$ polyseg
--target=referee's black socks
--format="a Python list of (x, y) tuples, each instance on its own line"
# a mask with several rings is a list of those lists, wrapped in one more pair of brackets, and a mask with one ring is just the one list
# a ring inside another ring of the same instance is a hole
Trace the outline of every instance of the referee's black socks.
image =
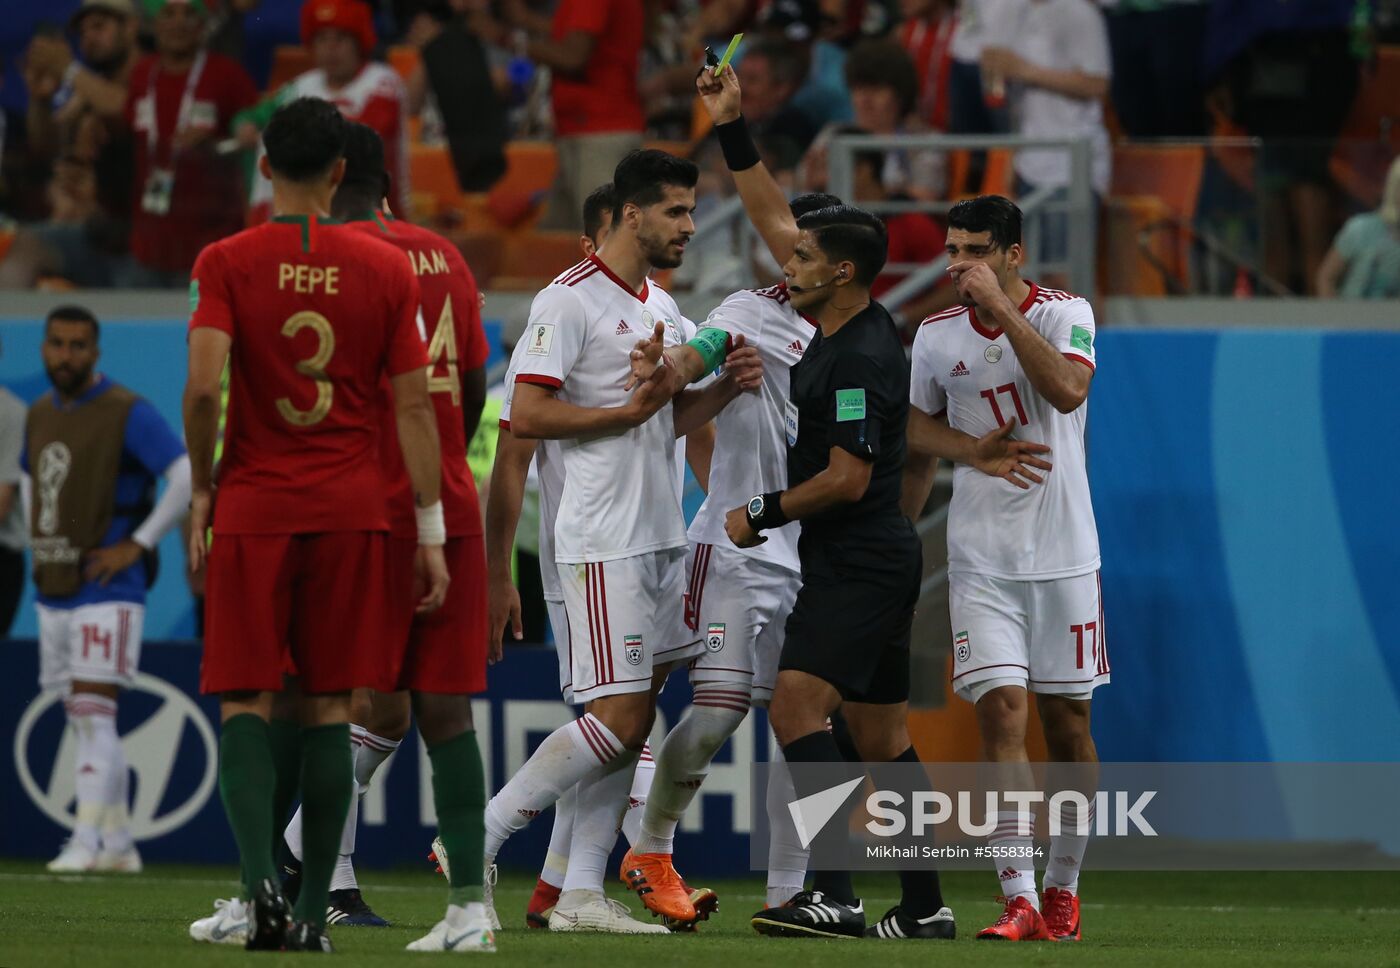
[[(830, 763), (833, 767), (828, 778), (820, 781), (805, 775), (805, 771), (793, 771), (793, 781), (796, 794), (800, 798), (812, 795), (857, 775), (857, 769), (846, 761), (831, 733), (824, 729), (804, 736), (783, 747), (783, 756), (789, 764), (806, 763)], [(842, 904), (854, 906), (858, 901), (853, 888), (850, 872), (846, 870), (832, 871), (812, 871), (812, 889)], [(837, 830), (848, 831), (851, 810), (856, 800), (852, 796), (826, 825)]]
[[(934, 870), (901, 870), (899, 874), (901, 886), (901, 909), (908, 916), (918, 919), (929, 917), (938, 912), (944, 905), (938, 871)], [(920, 764), (921, 760), (912, 745), (890, 763), (897, 764)], [(877, 786), (899, 789), (907, 784), (907, 777), (904, 783), (883, 784), (877, 771), (874, 777)]]

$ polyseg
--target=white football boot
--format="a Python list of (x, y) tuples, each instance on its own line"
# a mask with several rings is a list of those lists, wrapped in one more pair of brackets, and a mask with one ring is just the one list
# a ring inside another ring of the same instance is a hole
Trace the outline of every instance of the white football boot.
[(247, 907), (241, 899), (219, 899), (214, 902), (215, 911), (213, 915), (192, 922), (189, 927), (189, 934), (193, 940), (201, 942), (236, 945), (242, 946), (246, 943), (248, 932), (248, 914)]
[(141, 856), (133, 845), (122, 851), (112, 851), (104, 849), (97, 854), (94, 870), (101, 872), (134, 873), (140, 873), (143, 868)]
[(632, 918), (628, 907), (597, 892), (585, 890), (570, 890), (563, 893), (549, 917), (549, 929), (554, 932), (586, 932), (620, 934), (670, 934), (668, 928), (661, 924), (645, 923)]
[(471, 904), (464, 908), (453, 906), (449, 908), (447, 916), (436, 924), (429, 934), (407, 945), (406, 950), (422, 952), (496, 953), (495, 936), (483, 906), (479, 904)]
[(81, 844), (75, 839), (69, 839), (63, 846), (58, 856), (47, 864), (47, 871), (55, 873), (83, 873), (97, 870), (98, 852)]
[[(493, 863), (486, 866), (483, 873), (483, 905), (492, 931), (501, 931), (501, 923), (494, 907), (494, 888), (498, 879), (498, 867)], [(437, 863), (439, 870), (450, 883), (450, 862), (441, 837), (434, 837), (431, 846), (431, 859)]]

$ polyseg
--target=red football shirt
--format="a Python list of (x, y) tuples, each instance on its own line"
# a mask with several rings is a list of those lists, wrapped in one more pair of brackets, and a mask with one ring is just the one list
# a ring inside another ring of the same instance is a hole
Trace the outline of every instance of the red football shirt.
[[(187, 119), (189, 127), (209, 134), (198, 146), (175, 154), (173, 140), (190, 73), (175, 74), (159, 69), (157, 55), (146, 56), (133, 68), (125, 110), (126, 119), (133, 131), (134, 171), (131, 243), (132, 255), (145, 266), (166, 271), (186, 271), (200, 249), (244, 227), (244, 194), (241, 169), (237, 155), (217, 155), (212, 147), (228, 130), (234, 114), (255, 102), (257, 95), (252, 80), (237, 61), (210, 51), (192, 89)], [(163, 215), (145, 211), (142, 203), (150, 172), (157, 167), (175, 172), (169, 211)], [(156, 138), (152, 152), (149, 135), (154, 123)]]
[(382, 379), (428, 365), (418, 319), (419, 287), (402, 251), (357, 230), (303, 216), (278, 218), (207, 247), (196, 261), (191, 284), (192, 328), (212, 327), (232, 336), (228, 409), (214, 517), (215, 533), (284, 534), (388, 529), (385, 476), (379, 465), (379, 437), (385, 421)]
[(636, 83), (643, 43), (644, 12), (642, 0), (560, 0), (553, 16), (551, 35), (556, 42), (576, 30), (595, 36), (595, 46), (582, 77), (555, 72), (552, 82), (552, 100), (557, 136), (571, 136), (617, 132), (642, 132), (645, 120)]
[[(467, 461), (468, 437), (461, 400), (461, 372), (483, 366), (490, 351), (481, 321), (477, 285), (458, 249), (436, 233), (407, 222), (380, 216), (347, 223), (406, 252), (418, 277), (422, 312), (429, 341), (430, 388), (437, 419), (443, 467), (442, 498), (448, 536), (482, 535), (483, 527), (476, 488)], [(390, 530), (395, 534), (413, 538), (417, 533), (411, 484), (402, 458), (387, 380), (384, 385), (386, 397), (385, 431), (381, 437), (380, 462), (388, 481)]]
[[(945, 247), (946, 231), (937, 221), (922, 213), (901, 213), (885, 216), (888, 237), (887, 252), (887, 265), (931, 262), (942, 254)], [(881, 271), (871, 288), (872, 297), (878, 299), (907, 275), (907, 271)], [(951, 282), (945, 275), (934, 287)]]

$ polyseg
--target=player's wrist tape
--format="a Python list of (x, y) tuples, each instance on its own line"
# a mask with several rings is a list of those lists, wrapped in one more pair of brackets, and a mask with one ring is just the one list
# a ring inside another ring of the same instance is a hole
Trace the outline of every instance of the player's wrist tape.
[(741, 114), (737, 119), (714, 127), (727, 167), (734, 172), (744, 171), (760, 163), (761, 157), (748, 129), (744, 118)]
[(703, 327), (685, 345), (692, 347), (702, 356), (705, 375), (713, 372), (724, 362), (730, 349), (731, 341), (728, 332), (714, 327)]
[(427, 507), (421, 507), (415, 509), (419, 545), (444, 545), (446, 540), (444, 513), (442, 503), (439, 501)]
[(746, 510), (746, 516), (751, 527), (756, 531), (781, 527), (790, 521), (782, 509), (781, 502), (782, 491), (767, 492), (762, 496), (764, 508), (762, 515), (755, 517)]

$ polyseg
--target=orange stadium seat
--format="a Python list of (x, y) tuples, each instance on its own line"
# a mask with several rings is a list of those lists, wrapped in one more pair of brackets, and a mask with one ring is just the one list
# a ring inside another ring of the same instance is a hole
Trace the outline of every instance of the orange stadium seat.
[(406, 81), (421, 64), (421, 55), (417, 48), (407, 45), (395, 45), (388, 48), (386, 56), (387, 63)]
[(1373, 68), (1363, 68), (1360, 87), (1330, 161), (1330, 171), (1341, 187), (1358, 203), (1369, 208), (1378, 205), (1389, 165), (1400, 149), (1400, 45), (1379, 46)]
[(273, 65), (269, 75), (267, 89), (274, 92), (295, 77), (312, 69), (314, 65), (310, 53), (305, 47), (298, 45), (280, 45), (274, 49)]
[[(1108, 247), (1129, 260), (1132, 292), (1140, 295), (1161, 293), (1167, 289), (1160, 270), (1153, 265), (1154, 259), (1184, 287), (1189, 281), (1190, 249), (1195, 212), (1204, 171), (1205, 151), (1198, 145), (1123, 145), (1115, 146), (1109, 210), (1110, 236), (1117, 240)], [(1152, 259), (1139, 250), (1139, 233), (1150, 226), (1160, 226), (1165, 222), (1172, 227), (1154, 231), (1148, 244)], [(1110, 272), (1121, 281), (1125, 269)]]

